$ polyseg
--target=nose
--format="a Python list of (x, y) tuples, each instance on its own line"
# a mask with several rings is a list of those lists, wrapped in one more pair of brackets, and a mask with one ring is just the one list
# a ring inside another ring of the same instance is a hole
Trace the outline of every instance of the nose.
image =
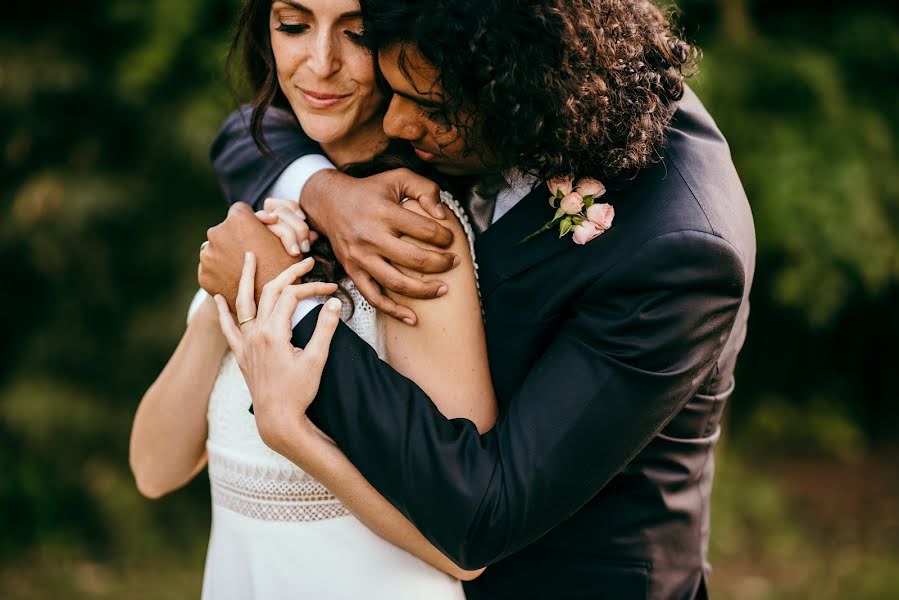
[(412, 102), (400, 96), (394, 95), (390, 102), (383, 121), (383, 129), (387, 136), (391, 138), (413, 141), (423, 137), (425, 130), (419, 119)]
[(335, 44), (331, 36), (327, 31), (322, 31), (316, 38), (314, 42), (314, 46), (311, 50), (307, 64), (308, 68), (316, 75), (321, 78), (326, 78), (339, 71), (341, 65), (339, 45)]

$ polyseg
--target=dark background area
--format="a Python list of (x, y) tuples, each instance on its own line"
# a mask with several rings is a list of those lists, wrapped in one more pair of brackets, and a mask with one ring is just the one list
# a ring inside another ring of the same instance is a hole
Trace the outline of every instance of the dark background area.
[[(72, 0), (63, 4), (6, 3), (0, 32), (0, 254), (3, 281), (0, 299), (0, 595), (4, 598), (197, 598), (210, 520), (206, 475), (166, 499), (152, 503), (137, 494), (127, 466), (128, 435), (136, 404), (176, 345), (195, 286), (196, 253), (208, 227), (223, 219), (226, 207), (207, 160), (208, 148), (218, 126), (236, 103), (225, 81), (224, 62), (238, 3), (207, 0)], [(681, 0), (678, 21), (706, 55), (691, 83), (727, 135), (756, 217), (759, 251), (751, 324), (725, 426), (713, 505), (713, 588), (717, 598), (892, 598), (899, 595), (899, 435), (899, 404), (894, 379), (899, 348), (899, 10), (893, 2), (835, 2), (752, 0)]]

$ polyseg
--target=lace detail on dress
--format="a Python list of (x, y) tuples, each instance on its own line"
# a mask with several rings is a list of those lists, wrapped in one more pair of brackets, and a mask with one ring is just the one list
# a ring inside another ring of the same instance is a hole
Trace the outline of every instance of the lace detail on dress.
[(249, 464), (244, 460), (229, 457), (221, 450), (209, 447), (209, 471), (213, 503), (254, 519), (273, 521), (317, 521), (350, 515), (349, 511), (326, 487), (293, 465), (268, 467)]
[[(440, 201), (449, 207), (459, 220), (465, 234), (466, 234), (469, 244), (477, 287), (479, 298), (481, 300), (479, 282), (478, 269), (479, 269), (475, 253), (475, 234), (467, 213), (449, 192), (440, 191)], [(482, 317), (484, 317), (483, 303), (482, 305)]]

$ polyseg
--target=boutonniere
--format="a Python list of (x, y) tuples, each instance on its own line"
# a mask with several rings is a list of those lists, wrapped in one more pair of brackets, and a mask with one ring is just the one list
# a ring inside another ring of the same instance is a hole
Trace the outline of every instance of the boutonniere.
[(602, 197), (606, 191), (605, 186), (598, 180), (591, 178), (582, 178), (575, 183), (573, 177), (551, 179), (548, 184), (551, 194), (548, 204), (557, 210), (554, 217), (541, 228), (523, 239), (521, 243), (528, 241), (545, 232), (558, 226), (560, 238), (571, 232), (575, 244), (583, 245), (597, 237), (610, 228), (615, 216), (614, 207), (606, 203), (597, 203), (596, 199)]

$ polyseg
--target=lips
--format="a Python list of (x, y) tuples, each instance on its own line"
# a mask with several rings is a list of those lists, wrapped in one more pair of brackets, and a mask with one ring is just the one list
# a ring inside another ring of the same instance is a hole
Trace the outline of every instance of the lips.
[(324, 109), (332, 107), (342, 102), (351, 96), (351, 94), (337, 94), (325, 93), (298, 88), (305, 101), (311, 108)]
[(432, 161), (437, 158), (436, 154), (421, 149), (413, 145), (412, 147), (419, 158), (424, 161)]

